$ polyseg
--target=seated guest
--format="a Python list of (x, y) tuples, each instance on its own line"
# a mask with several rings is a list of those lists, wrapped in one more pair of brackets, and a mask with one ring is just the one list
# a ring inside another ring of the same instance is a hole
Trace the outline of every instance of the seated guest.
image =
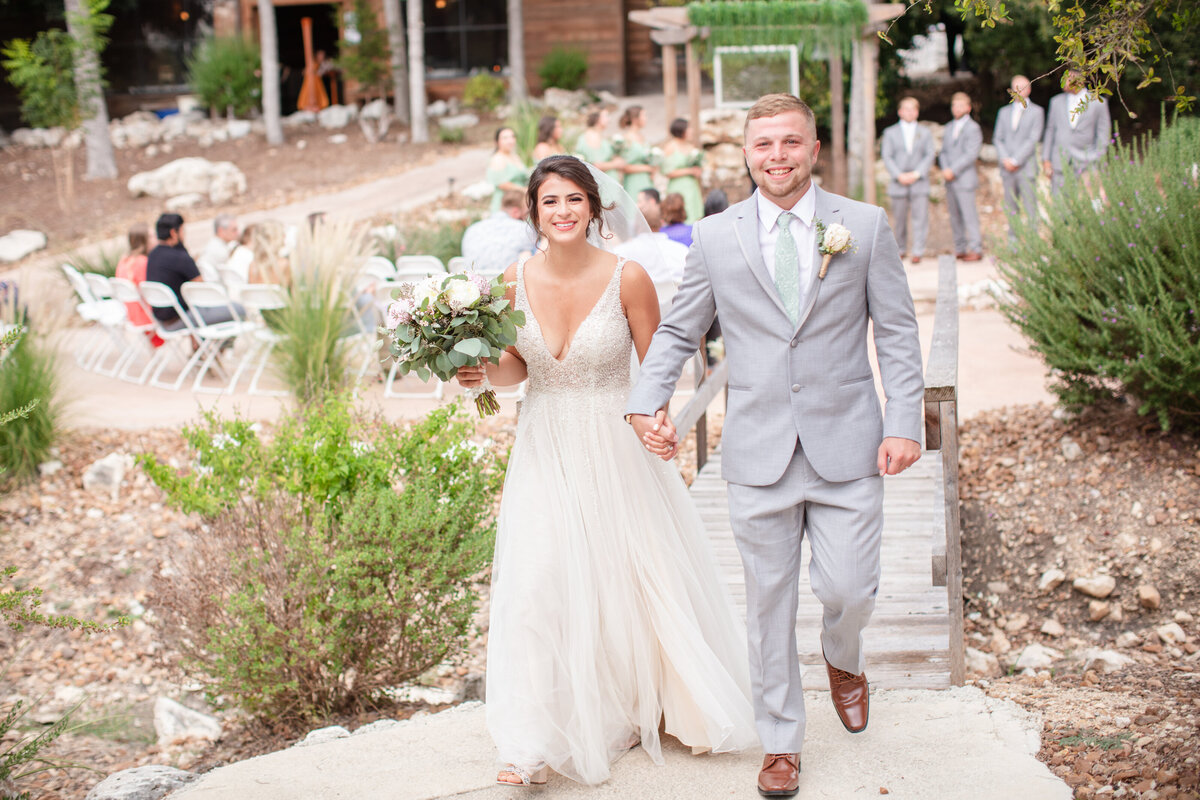
[(526, 219), (527, 211), (524, 191), (504, 191), (501, 199), (500, 210), (468, 227), (464, 234), (462, 242), (462, 255), (470, 264), (469, 270), (490, 276), (498, 275), (523, 255), (534, 251), (537, 240), (536, 231)]
[[(214, 324), (232, 320), (229, 310), (223, 307), (199, 309), (190, 312), (181, 292), (182, 284), (192, 281), (202, 280), (197, 266), (184, 247), (182, 234), (183, 218), (177, 213), (165, 213), (156, 221), (156, 233), (159, 243), (147, 256), (146, 280), (162, 283), (173, 291), (181, 308), (190, 314), (193, 320), (206, 324)], [(174, 330), (185, 325), (172, 308), (154, 308), (153, 314), (166, 328)], [(238, 313), (242, 313), (240, 308), (235, 307)]]
[[(136, 286), (146, 280), (147, 268), (147, 255), (149, 251), (150, 236), (148, 226), (144, 223), (138, 223), (130, 228), (127, 235), (130, 251), (119, 260), (114, 276), (130, 281)], [(134, 325), (141, 326), (150, 324), (151, 320), (141, 303), (129, 302), (125, 304), (128, 318)], [(164, 342), (151, 330), (145, 333), (156, 348)]]
[(726, 210), (730, 204), (726, 194), (722, 189), (718, 188), (709, 192), (705, 199), (703, 213), (705, 217), (720, 213)]
[(648, 187), (638, 191), (634, 197), (636, 205), (648, 222), (653, 215), (661, 220), (662, 216), (661, 209), (661, 196), (657, 189), (652, 187)]
[(240, 234), (237, 245), (230, 254), (227, 269), (236, 274), (242, 283), (251, 283), (251, 268), (255, 260), (254, 238), (256, 230), (256, 225), (249, 225)]
[(662, 219), (664, 223), (661, 230), (671, 239), (685, 246), (690, 246), (692, 241), (692, 226), (686, 223), (686, 207), (685, 200), (681, 194), (672, 192), (666, 195), (661, 204)]
[(208, 240), (200, 256), (201, 260), (218, 269), (228, 266), (229, 258), (239, 239), (239, 231), (236, 217), (228, 214), (221, 214), (214, 219), (214, 236)]
[[(642, 234), (622, 243), (614, 249), (617, 254), (640, 263), (655, 284), (673, 283), (678, 284), (682, 281), (688, 248), (680, 243), (673, 241), (664, 233), (660, 232), (662, 218), (657, 208), (647, 204), (642, 210), (652, 233)], [(640, 192), (639, 201), (642, 195), (646, 192)]]

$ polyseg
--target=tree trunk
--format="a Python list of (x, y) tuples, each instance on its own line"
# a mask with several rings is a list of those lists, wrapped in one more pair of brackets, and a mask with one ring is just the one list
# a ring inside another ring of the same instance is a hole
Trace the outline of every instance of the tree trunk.
[(88, 22), (88, 11), (81, 0), (65, 0), (65, 7), (68, 32), (77, 44), (74, 72), (74, 76), (85, 136), (87, 163), (84, 180), (117, 178), (118, 173), (109, 128), (109, 121), (100, 72), (99, 53)]
[(525, 103), (528, 99), (528, 89), (525, 76), (525, 60), (523, 26), (523, 0), (507, 0), (508, 18), (508, 28), (509, 96), (510, 102), (515, 105)]
[(281, 108), (277, 32), (273, 0), (258, 0), (262, 85), (262, 103), (267, 142), (272, 145), (281, 145), (284, 141), (281, 117)]
[(410, 120), (408, 73), (406, 64), (407, 54), (401, 10), (401, 0), (383, 0), (390, 52), (395, 115), (402, 124), (408, 124)]
[(408, 52), (411, 119), (411, 141), (415, 143), (429, 142), (426, 97), (424, 57), (424, 29), (422, 4), (420, 0), (408, 0)]

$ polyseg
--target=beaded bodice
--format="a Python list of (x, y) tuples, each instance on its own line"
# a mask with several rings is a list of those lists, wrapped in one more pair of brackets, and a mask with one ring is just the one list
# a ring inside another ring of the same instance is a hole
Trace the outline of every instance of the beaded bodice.
[(526, 313), (526, 325), (518, 330), (517, 348), (526, 362), (528, 373), (527, 397), (532, 400), (539, 395), (565, 395), (576, 397), (618, 396), (622, 401), (629, 391), (632, 338), (620, 299), (621, 275), (625, 260), (619, 257), (613, 274), (603, 293), (575, 332), (566, 355), (559, 360), (552, 356), (544, 341), (540, 325), (529, 304), (524, 281), (524, 259), (517, 265), (516, 308)]

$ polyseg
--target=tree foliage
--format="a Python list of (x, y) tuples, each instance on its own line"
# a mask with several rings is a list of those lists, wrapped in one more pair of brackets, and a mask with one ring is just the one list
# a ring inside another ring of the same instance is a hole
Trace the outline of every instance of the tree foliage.
[(353, 12), (354, 18), (354, 28), (358, 33), (355, 41), (345, 38), (350, 26), (343, 26), (343, 37), (339, 42), (338, 65), (346, 76), (381, 97), (385, 97), (391, 85), (391, 51), (389, 46), (387, 30), (379, 25), (377, 14), (366, 0), (355, 0)]
[(214, 115), (224, 112), (242, 116), (258, 106), (262, 83), (257, 76), (261, 64), (258, 46), (240, 36), (209, 38), (189, 58), (187, 64), (190, 86)]

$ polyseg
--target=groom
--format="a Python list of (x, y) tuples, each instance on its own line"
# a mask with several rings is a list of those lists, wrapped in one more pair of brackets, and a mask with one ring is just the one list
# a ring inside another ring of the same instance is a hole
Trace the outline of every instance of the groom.
[[(824, 610), (821, 641), (836, 711), (847, 730), (855, 734), (867, 726), (868, 700), (861, 635), (874, 607), (880, 572), (883, 476), (899, 474), (920, 457), (923, 387), (917, 323), (896, 242), (882, 209), (821, 191), (810, 180), (819, 149), (812, 110), (792, 95), (763, 96), (747, 113), (744, 156), (759, 191), (721, 214), (696, 223), (682, 286), (653, 340), (627, 404), (627, 418), (647, 448), (665, 458), (673, 456), (678, 435), (664, 413), (685, 360), (693, 355), (715, 315), (720, 317), (730, 371), (721, 455), (733, 529), (745, 570), (750, 664), (757, 728), (765, 753), (757, 788), (764, 797), (797, 794), (805, 716), (795, 632), (802, 536), (808, 535), (812, 554), (811, 585)], [(818, 226), (844, 225), (853, 237), (850, 249), (832, 256), (823, 278)], [(870, 321), (887, 401), (886, 420), (881, 411), (867, 354)]]

